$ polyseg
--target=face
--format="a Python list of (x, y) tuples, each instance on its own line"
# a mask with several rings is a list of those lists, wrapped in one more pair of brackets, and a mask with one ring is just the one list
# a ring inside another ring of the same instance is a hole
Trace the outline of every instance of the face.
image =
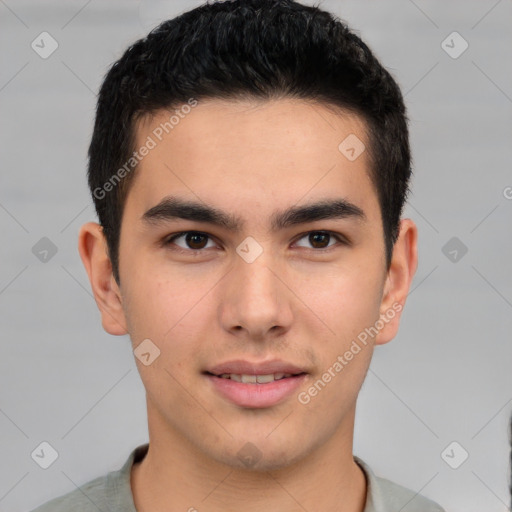
[[(242, 468), (241, 452), (250, 451), (258, 469), (278, 468), (298, 461), (331, 439), (349, 438), (353, 425), (356, 400), (370, 362), (374, 344), (390, 340), (396, 331), (399, 312), (393, 305), (392, 282), (386, 270), (382, 221), (376, 192), (369, 177), (369, 158), (365, 150), (356, 158), (339, 144), (352, 133), (368, 147), (364, 122), (352, 115), (335, 114), (324, 106), (292, 99), (269, 102), (239, 103), (216, 100), (200, 102), (168, 134), (157, 128), (170, 119), (167, 111), (142, 120), (137, 127), (137, 149), (151, 138), (157, 143), (140, 162), (124, 208), (120, 240), (120, 288), (112, 287), (121, 307), (104, 315), (103, 326), (113, 334), (123, 334), (120, 325), (130, 334), (134, 350), (140, 345), (146, 361), (135, 359), (147, 394), (150, 435), (183, 440), (212, 460)], [(279, 361), (277, 366), (250, 373), (278, 373), (279, 364), (292, 365), (298, 375), (268, 384), (240, 383), (211, 375), (219, 364), (239, 360), (254, 364)], [(395, 313), (375, 338), (360, 335), (393, 308)], [(197, 207), (184, 208), (183, 203), (197, 203)]]

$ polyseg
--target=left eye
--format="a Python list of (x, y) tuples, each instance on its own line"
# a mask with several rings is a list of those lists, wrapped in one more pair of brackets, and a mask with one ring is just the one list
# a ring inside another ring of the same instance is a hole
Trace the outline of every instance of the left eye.
[(333, 238), (342, 244), (346, 242), (339, 236), (334, 233), (326, 231), (313, 231), (308, 233), (307, 233), (298, 240), (301, 240), (307, 238), (307, 242), (313, 245), (313, 249), (322, 249), (333, 246), (329, 245), (329, 241)]

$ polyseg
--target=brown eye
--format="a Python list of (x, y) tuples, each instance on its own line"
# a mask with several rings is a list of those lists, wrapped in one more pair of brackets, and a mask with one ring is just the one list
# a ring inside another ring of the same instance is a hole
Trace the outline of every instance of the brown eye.
[[(176, 245), (179, 248), (176, 250), (188, 250), (199, 251), (206, 248), (210, 238), (207, 234), (199, 232), (191, 231), (179, 233), (169, 238), (165, 243), (166, 246)], [(176, 241), (180, 239), (184, 239), (184, 245), (179, 245)]]
[(204, 248), (205, 244), (205, 241), (207, 241), (207, 236), (201, 233), (187, 233), (185, 237), (185, 240), (189, 247), (193, 249), (200, 249)]
[[(347, 242), (340, 236), (335, 233), (330, 232), (326, 231), (313, 231), (303, 235), (299, 240), (299, 241), (307, 238), (307, 243), (310, 245), (306, 248), (315, 249), (329, 249), (337, 244), (335, 243), (330, 245), (331, 239), (338, 241), (338, 244), (347, 245)], [(304, 247), (304, 245), (298, 244), (300, 247)]]
[(328, 244), (330, 239), (330, 235), (326, 233), (316, 232), (309, 234), (309, 242), (316, 248), (324, 248), (329, 245)]

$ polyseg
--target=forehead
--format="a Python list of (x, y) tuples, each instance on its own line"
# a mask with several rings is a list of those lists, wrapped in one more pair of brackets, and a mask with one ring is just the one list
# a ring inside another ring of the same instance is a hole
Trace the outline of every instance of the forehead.
[[(178, 106), (143, 117), (137, 124), (135, 149), (151, 145), (151, 150), (138, 162), (135, 179), (128, 195), (141, 213), (156, 204), (166, 195), (177, 194), (219, 205), (227, 203), (241, 211), (260, 207), (262, 214), (266, 206), (273, 204), (294, 204), (303, 199), (325, 198), (326, 192), (350, 198), (353, 203), (366, 203), (366, 208), (375, 207), (376, 195), (369, 176), (370, 158), (365, 149), (368, 145), (365, 122), (354, 114), (336, 112), (322, 104), (293, 99), (284, 99), (269, 101), (231, 101), (214, 99), (199, 102), (193, 107), (185, 108)], [(347, 158), (347, 139), (354, 150), (362, 153), (356, 158)]]
[(137, 145), (143, 144), (146, 136), (151, 135), (158, 145), (194, 146), (194, 154), (188, 154), (187, 159), (191, 165), (195, 154), (200, 159), (209, 153), (218, 156), (220, 151), (225, 151), (226, 156), (232, 159), (260, 149), (267, 155), (282, 156), (285, 151), (289, 158), (301, 158), (321, 151), (332, 155), (339, 156), (340, 137), (354, 133), (365, 145), (367, 141), (366, 125), (360, 116), (316, 102), (287, 98), (276, 100), (259, 100), (233, 101), (217, 99), (200, 100), (195, 107), (190, 107), (185, 104), (166, 110), (162, 109), (141, 118), (136, 126)]

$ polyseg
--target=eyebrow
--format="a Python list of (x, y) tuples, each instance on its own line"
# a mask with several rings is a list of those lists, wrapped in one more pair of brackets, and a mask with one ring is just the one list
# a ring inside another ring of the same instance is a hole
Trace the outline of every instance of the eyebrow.
[[(155, 206), (146, 211), (141, 217), (142, 223), (154, 226), (174, 220), (181, 219), (207, 223), (224, 228), (230, 231), (238, 232), (242, 230), (245, 224), (244, 220), (231, 214), (214, 207), (197, 202), (183, 199), (175, 196), (166, 196)], [(362, 209), (356, 205), (344, 199), (327, 199), (301, 206), (293, 206), (283, 211), (275, 211), (271, 216), (271, 229), (275, 231), (289, 227), (321, 220), (332, 219), (353, 219), (357, 221), (366, 221), (367, 217)]]

